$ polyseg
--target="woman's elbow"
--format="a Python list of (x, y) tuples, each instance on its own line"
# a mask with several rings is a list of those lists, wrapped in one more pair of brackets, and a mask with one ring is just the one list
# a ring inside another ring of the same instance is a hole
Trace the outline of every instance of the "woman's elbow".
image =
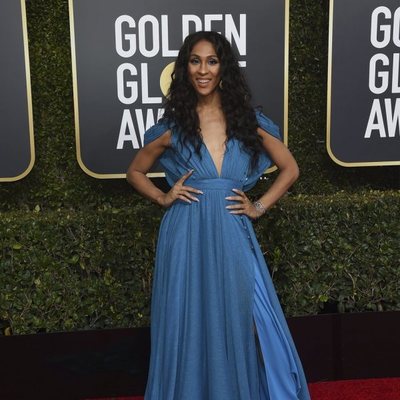
[(126, 173), (126, 179), (129, 184), (133, 186), (135, 186), (135, 182), (136, 172), (133, 167), (129, 167)]
[(297, 163), (294, 159), (286, 169), (286, 171), (288, 182), (290, 186), (296, 182), (299, 177), (300, 171)]
[(295, 164), (293, 168), (292, 175), (293, 183), (297, 181), (299, 177), (300, 173), (300, 172), (297, 162), (295, 162)]

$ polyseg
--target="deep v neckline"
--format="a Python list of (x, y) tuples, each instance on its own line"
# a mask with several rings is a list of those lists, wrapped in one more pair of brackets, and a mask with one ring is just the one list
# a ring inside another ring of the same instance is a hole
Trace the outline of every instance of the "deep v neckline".
[(225, 147), (224, 152), (222, 158), (221, 166), (221, 170), (219, 171), (218, 172), (217, 166), (211, 153), (208, 148), (208, 147), (204, 141), (204, 139), (202, 142), (204, 146), (206, 152), (209, 158), (218, 177), (219, 178), (221, 178), (223, 172), (225, 159), (229, 141), (228, 139), (225, 143)]

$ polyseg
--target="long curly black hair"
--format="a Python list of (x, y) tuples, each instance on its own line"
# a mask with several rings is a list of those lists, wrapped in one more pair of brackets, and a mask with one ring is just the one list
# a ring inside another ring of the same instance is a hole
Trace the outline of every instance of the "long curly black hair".
[(199, 41), (206, 40), (212, 44), (220, 61), (220, 75), (222, 83), (222, 88), (219, 87), (222, 108), (226, 121), (227, 139), (236, 138), (242, 143), (243, 147), (251, 156), (251, 169), (256, 166), (261, 152), (263, 151), (262, 140), (257, 133), (258, 124), (254, 110), (250, 103), (251, 93), (239, 66), (237, 58), (230, 44), (226, 38), (217, 32), (199, 31), (187, 36), (179, 52), (172, 75), (172, 81), (165, 105), (164, 118), (174, 122), (179, 128), (181, 140), (184, 144), (187, 140), (192, 144), (196, 152), (200, 155), (200, 150), (203, 143), (202, 139), (199, 119), (196, 109), (198, 98), (196, 92), (191, 83), (188, 76), (188, 66), (192, 49)]

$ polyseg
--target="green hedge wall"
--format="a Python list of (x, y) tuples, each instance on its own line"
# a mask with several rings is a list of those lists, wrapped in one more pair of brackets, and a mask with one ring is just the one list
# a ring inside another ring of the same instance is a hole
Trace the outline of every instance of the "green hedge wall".
[[(0, 331), (4, 334), (14, 334), (114, 327), (148, 325), (154, 252), (161, 211), (136, 195), (124, 180), (96, 180), (83, 174), (76, 161), (75, 153), (68, 8), (68, 0), (27, 0), (27, 11), (37, 160), (33, 171), (22, 181), (0, 185)], [(290, 316), (332, 311), (394, 310), (400, 308), (399, 285), (399, 235), (397, 223), (400, 200), (399, 192), (400, 180), (398, 167), (372, 168), (343, 168), (330, 161), (325, 149), (328, 0), (290, 0), (290, 64), (289, 145), (299, 163), (302, 175), (289, 194), (263, 219), (256, 223), (256, 229), (270, 266), (272, 275), (286, 312)], [(255, 197), (265, 190), (275, 174), (260, 182), (251, 194)]]
[[(27, 212), (23, 211), (8, 212), (0, 221), (1, 242), (2, 288), (0, 295), (0, 317), (3, 331), (18, 333), (148, 325), (153, 263), (159, 222), (162, 212), (148, 203), (134, 207), (98, 209), (94, 212), (68, 210)], [(400, 270), (397, 265), (400, 248), (398, 221), (392, 217), (400, 212), (398, 195), (375, 192), (365, 196), (348, 195), (328, 196), (288, 196), (266, 216), (255, 224), (262, 247), (270, 264), (270, 270), (283, 305), (288, 315), (315, 314), (333, 307), (341, 311), (395, 310), (400, 308)]]

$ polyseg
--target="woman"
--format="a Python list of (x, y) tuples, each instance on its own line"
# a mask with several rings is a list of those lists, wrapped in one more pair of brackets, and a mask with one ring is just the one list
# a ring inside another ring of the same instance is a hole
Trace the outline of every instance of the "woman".
[[(298, 177), (298, 167), (290, 153), (280, 140), (278, 128), (265, 116), (250, 106), (248, 89), (230, 45), (224, 37), (214, 32), (197, 32), (187, 37), (178, 55), (163, 119), (145, 133), (145, 145), (137, 154), (127, 171), (127, 179), (139, 193), (167, 209), (160, 228), (153, 285), (151, 312), (151, 360), (145, 400), (281, 400), (310, 399), (303, 371), (250, 220), (260, 217), (281, 197)], [(253, 204), (244, 192), (254, 186), (260, 176), (271, 164), (271, 158), (281, 171), (268, 191)], [(153, 185), (145, 175), (158, 158), (163, 167), (171, 189), (165, 193)]]

